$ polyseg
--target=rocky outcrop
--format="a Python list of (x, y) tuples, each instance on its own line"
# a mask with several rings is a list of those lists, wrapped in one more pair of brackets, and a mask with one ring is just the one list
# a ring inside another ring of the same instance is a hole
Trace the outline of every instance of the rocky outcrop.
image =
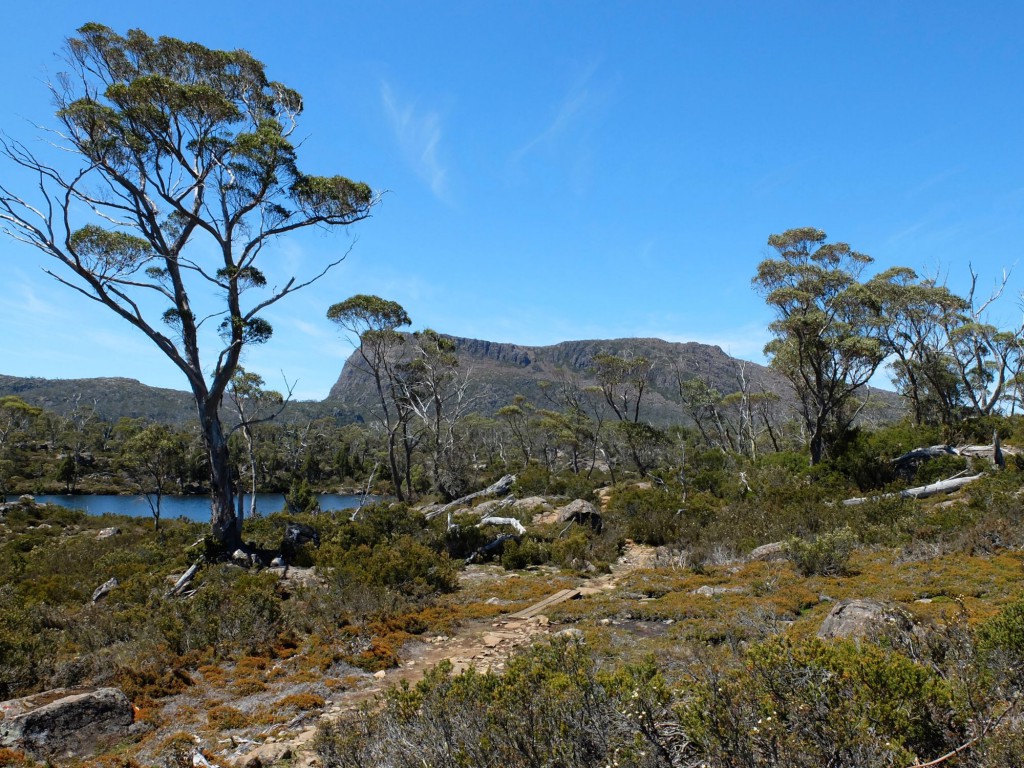
[(787, 555), (787, 550), (786, 543), (782, 541), (778, 541), (759, 546), (749, 552), (746, 559), (749, 561), (761, 561), (785, 559)]
[(588, 525), (600, 532), (603, 524), (600, 512), (592, 503), (581, 499), (577, 499), (562, 507), (557, 512), (557, 520), (560, 524), (572, 521), (582, 525)]
[(910, 622), (903, 613), (893, 606), (872, 599), (844, 599), (837, 603), (823, 622), (817, 634), (819, 638), (828, 639), (843, 638), (858, 639), (891, 629), (911, 630)]
[(133, 720), (133, 707), (123, 692), (115, 688), (93, 689), (57, 689), (14, 700), (0, 702), (0, 711), (4, 715), (0, 722), (0, 747), (18, 749), (40, 759), (55, 757), (84, 757), (93, 753), (97, 748), (111, 744), (126, 736)]
[(91, 602), (95, 603), (104, 598), (114, 589), (120, 587), (119, 582), (115, 576), (95, 589), (92, 595)]

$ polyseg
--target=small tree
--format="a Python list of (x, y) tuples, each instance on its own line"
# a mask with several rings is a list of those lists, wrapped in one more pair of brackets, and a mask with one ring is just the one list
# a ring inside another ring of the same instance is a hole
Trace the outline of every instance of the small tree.
[(946, 330), (968, 309), (968, 303), (931, 279), (921, 279), (911, 268), (895, 267), (872, 278), (866, 285), (879, 320), (879, 337), (892, 361), (890, 365), (897, 388), (910, 403), (916, 424), (952, 424), (958, 413), (962, 397), (962, 383), (957, 375)]
[(764, 347), (772, 365), (791, 382), (799, 400), (812, 464), (820, 462), (834, 440), (846, 430), (855, 415), (847, 409), (856, 394), (869, 381), (886, 354), (879, 337), (878, 317), (871, 311), (871, 297), (859, 280), (861, 272), (873, 259), (853, 250), (846, 243), (826, 243), (826, 233), (812, 228), (798, 228), (770, 237), (768, 243), (777, 255), (761, 262), (752, 283), (778, 315), (770, 327), (776, 337)]
[[(241, 431), (245, 444), (250, 483), (249, 487), (250, 499), (249, 518), (257, 516), (257, 497), (258, 465), (256, 449), (255, 425), (275, 419), (284, 408), (287, 401), (278, 391), (264, 389), (263, 377), (239, 367), (232, 379), (227, 392), (230, 405), (239, 422), (233, 429)], [(240, 489), (238, 493), (239, 517), (242, 517), (242, 501), (244, 494)]]
[[(185, 375), (193, 395), (209, 459), (214, 539), (229, 549), (241, 543), (241, 520), (236, 513), (228, 447), (218, 410), (246, 345), (267, 342), (273, 330), (261, 314), (265, 309), (316, 280), (345, 257), (336, 258), (305, 278), (291, 277), (271, 288), (261, 267), (268, 246), (280, 236), (305, 228), (346, 226), (367, 217), (375, 200), (368, 186), (340, 176), (310, 176), (299, 169), (292, 136), (303, 107), (299, 93), (266, 77), (263, 64), (246, 51), (221, 51), (166, 36), (155, 40), (139, 29), (121, 36), (101, 24), (89, 23), (66, 42), (67, 71), (51, 86), (61, 128), (52, 134), (64, 157), (79, 160), (78, 169), (67, 170), (7, 138), (0, 143), (4, 155), (31, 175), (39, 197), (29, 198), (0, 183), (0, 228), (16, 240), (39, 249), (59, 264), (52, 277), (110, 310), (144, 334)], [(203, 325), (217, 323), (221, 341), (209, 359)], [(212, 291), (220, 300), (210, 309), (193, 304)]]
[(641, 477), (645, 477), (651, 462), (650, 453), (652, 448), (662, 441), (663, 435), (651, 425), (641, 423), (640, 418), (642, 400), (654, 365), (642, 356), (618, 356), (604, 352), (594, 355), (592, 370), (606, 402), (618, 420), (615, 431), (625, 444), (631, 458)]
[(399, 372), (403, 401), (415, 416), (422, 430), (431, 462), (432, 488), (449, 498), (455, 498), (464, 492), (465, 471), (464, 458), (455, 449), (457, 429), (461, 420), (467, 413), (470, 403), (467, 393), (470, 371), (460, 371), (455, 341), (429, 328), (413, 334), (413, 349), (409, 359), (400, 365)]
[(186, 474), (187, 440), (183, 435), (174, 432), (163, 424), (153, 424), (141, 430), (127, 440), (122, 449), (121, 467), (146, 499), (154, 520), (155, 529), (159, 530), (162, 499), (165, 494), (179, 486), (182, 478)]
[(0, 500), (6, 495), (8, 478), (14, 471), (15, 466), (14, 455), (17, 444), (26, 439), (29, 428), (42, 413), (42, 409), (29, 404), (17, 396), (10, 395), (0, 397)]
[[(327, 318), (355, 336), (358, 341), (356, 348), (363, 371), (372, 377), (377, 397), (375, 416), (386, 434), (389, 469), (397, 498), (402, 501), (412, 494), (409, 460), (414, 442), (409, 430), (409, 419), (412, 413), (401, 393), (398, 372), (400, 353), (406, 338), (398, 329), (411, 323), (409, 316), (398, 303), (370, 295), (357, 295), (333, 305), (327, 311)], [(400, 439), (404, 450), (404, 465), (400, 467), (399, 443)], [(404, 478), (407, 487), (403, 493), (402, 485)]]

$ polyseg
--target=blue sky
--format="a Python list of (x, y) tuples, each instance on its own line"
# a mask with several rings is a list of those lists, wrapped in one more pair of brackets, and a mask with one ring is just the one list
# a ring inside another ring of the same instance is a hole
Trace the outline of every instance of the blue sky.
[[(1024, 249), (1024, 88), (1024, 6), (1018, 3), (644, 2), (233, 2), (187, 4), (40, 0), (6, 9), (0, 33), (0, 71), (5, 72), (0, 128), (15, 138), (32, 140), (35, 124), (52, 125), (46, 81), (62, 68), (54, 52), (85, 20), (188, 39), (216, 48), (246, 48), (267, 64), (269, 74), (305, 96), (300, 160), (307, 172), (348, 175), (386, 193), (372, 218), (340, 234), (293, 237), (266, 254), (268, 272), (303, 272), (352, 247), (344, 264), (315, 286), (278, 305), (268, 315), (276, 334), (267, 345), (249, 352), (244, 364), (280, 388), (283, 371), (300, 398), (323, 398), (351, 348), (323, 316), (328, 305), (356, 293), (374, 293), (402, 303), (418, 327), (491, 340), (543, 345), (568, 339), (646, 336), (716, 343), (731, 354), (760, 361), (771, 315), (749, 284), (771, 233), (812, 225), (876, 258), (876, 269), (898, 264), (947, 275), (950, 286), (962, 291), (970, 262), (988, 286), (1019, 263)], [(183, 390), (185, 380), (139, 333), (43, 274), (44, 256), (0, 239), (0, 374), (67, 378), (117, 374)], [(1024, 265), (1015, 271), (992, 320), (1012, 326), (1019, 318)]]

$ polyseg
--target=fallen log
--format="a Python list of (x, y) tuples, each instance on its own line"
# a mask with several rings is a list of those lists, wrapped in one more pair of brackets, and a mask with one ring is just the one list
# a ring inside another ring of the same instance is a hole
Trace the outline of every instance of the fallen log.
[(482, 498), (488, 496), (495, 496), (507, 494), (511, 489), (516, 479), (516, 475), (509, 474), (504, 476), (490, 486), (482, 490), (467, 495), (446, 504), (442, 506), (429, 511), (425, 515), (428, 520), (443, 514), (450, 510), (468, 503), (478, 498)]
[(489, 516), (482, 519), (480, 523), (475, 527), (479, 528), (488, 525), (507, 525), (512, 527), (520, 535), (526, 534), (526, 529), (518, 519), (505, 517), (493, 517)]
[(842, 501), (843, 505), (849, 506), (862, 504), (872, 500), (897, 496), (905, 498), (921, 499), (944, 493), (950, 493), (980, 478), (985, 476), (985, 472), (974, 475), (961, 477), (956, 477), (919, 487), (906, 489), (896, 493), (889, 493), (876, 496), (852, 498)]
[(503, 545), (506, 541), (513, 540), (518, 541), (519, 537), (515, 534), (502, 534), (492, 541), (473, 552), (470, 556), (465, 559), (465, 564), (471, 564), (481, 557)]
[(933, 445), (935, 446), (919, 447), (891, 460), (891, 463), (901, 466), (915, 462), (949, 455), (960, 455), (960, 453), (955, 447), (948, 445)]
[(205, 558), (201, 555), (192, 566), (187, 569), (168, 592), (165, 596), (166, 599), (180, 594), (191, 581), (194, 577)]

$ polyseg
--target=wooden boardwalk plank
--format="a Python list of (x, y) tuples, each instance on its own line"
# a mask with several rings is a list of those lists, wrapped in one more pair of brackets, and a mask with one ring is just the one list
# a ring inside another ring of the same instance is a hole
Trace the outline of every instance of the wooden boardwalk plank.
[(559, 591), (528, 607), (518, 612), (509, 615), (508, 618), (528, 619), (546, 609), (570, 599), (578, 597), (582, 594), (579, 589), (568, 588)]

